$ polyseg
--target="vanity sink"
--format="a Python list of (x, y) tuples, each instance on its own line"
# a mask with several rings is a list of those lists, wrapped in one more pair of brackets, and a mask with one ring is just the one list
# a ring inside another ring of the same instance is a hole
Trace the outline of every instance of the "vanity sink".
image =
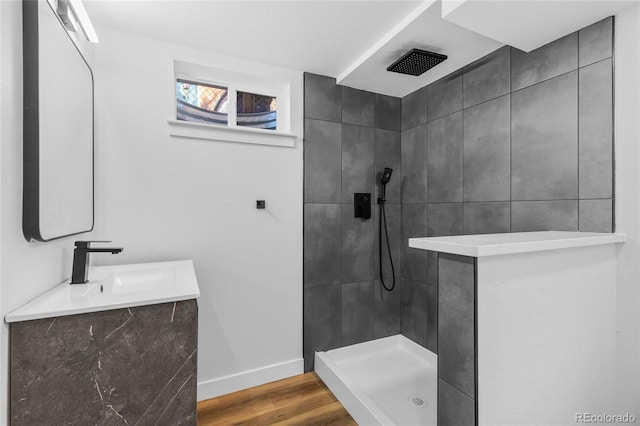
[(9, 323), (14, 322), (109, 310), (187, 300), (198, 298), (200, 294), (192, 260), (92, 267), (89, 270), (89, 281), (84, 284), (71, 284), (68, 280), (7, 315), (4, 320)]
[(198, 298), (200, 294), (192, 260), (179, 261), (93, 267), (82, 271), (83, 284), (72, 284), (69, 279), (7, 315), (4, 320), (9, 323), (10, 423), (15, 426), (49, 424), (54, 417), (57, 424), (143, 424), (196, 425)]
[(101, 281), (101, 293), (114, 294), (126, 294), (153, 291), (157, 291), (168, 288), (174, 285), (175, 275), (175, 267), (170, 268), (156, 268), (143, 270), (121, 271), (113, 272)]

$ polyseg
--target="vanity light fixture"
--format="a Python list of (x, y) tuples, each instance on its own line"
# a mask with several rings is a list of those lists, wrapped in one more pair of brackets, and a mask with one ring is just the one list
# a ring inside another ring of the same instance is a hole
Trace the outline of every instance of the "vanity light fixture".
[(94, 43), (98, 43), (98, 37), (96, 32), (93, 26), (81, 0), (67, 0), (76, 18), (86, 37), (90, 42)]
[(56, 12), (59, 17), (68, 31), (73, 32), (77, 32), (76, 21), (73, 17), (73, 13), (70, 7), (68, 0), (57, 0), (57, 8)]

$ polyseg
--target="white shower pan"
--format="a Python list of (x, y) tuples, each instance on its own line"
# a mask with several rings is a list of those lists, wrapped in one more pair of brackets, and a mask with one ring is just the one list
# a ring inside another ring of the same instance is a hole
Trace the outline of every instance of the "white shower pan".
[(315, 371), (360, 426), (378, 425), (393, 426), (437, 426), (437, 355), (401, 335), (396, 335), (315, 354)]

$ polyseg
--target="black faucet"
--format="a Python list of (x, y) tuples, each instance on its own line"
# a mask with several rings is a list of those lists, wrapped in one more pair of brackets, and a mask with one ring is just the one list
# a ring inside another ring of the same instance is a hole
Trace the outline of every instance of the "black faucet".
[(91, 248), (90, 246), (91, 242), (108, 243), (112, 241), (76, 241), (75, 245), (73, 261), (72, 277), (71, 284), (83, 284), (88, 281), (89, 253), (94, 252), (106, 252), (114, 254), (122, 252), (124, 248)]

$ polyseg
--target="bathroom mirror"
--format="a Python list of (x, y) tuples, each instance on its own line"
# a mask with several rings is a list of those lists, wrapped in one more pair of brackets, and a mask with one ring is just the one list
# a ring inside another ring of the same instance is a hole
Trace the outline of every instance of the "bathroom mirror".
[(94, 221), (93, 106), (93, 77), (91, 69), (48, 1), (44, 0), (23, 0), (24, 118), (23, 151), (23, 233), (28, 241), (47, 241), (92, 230)]

